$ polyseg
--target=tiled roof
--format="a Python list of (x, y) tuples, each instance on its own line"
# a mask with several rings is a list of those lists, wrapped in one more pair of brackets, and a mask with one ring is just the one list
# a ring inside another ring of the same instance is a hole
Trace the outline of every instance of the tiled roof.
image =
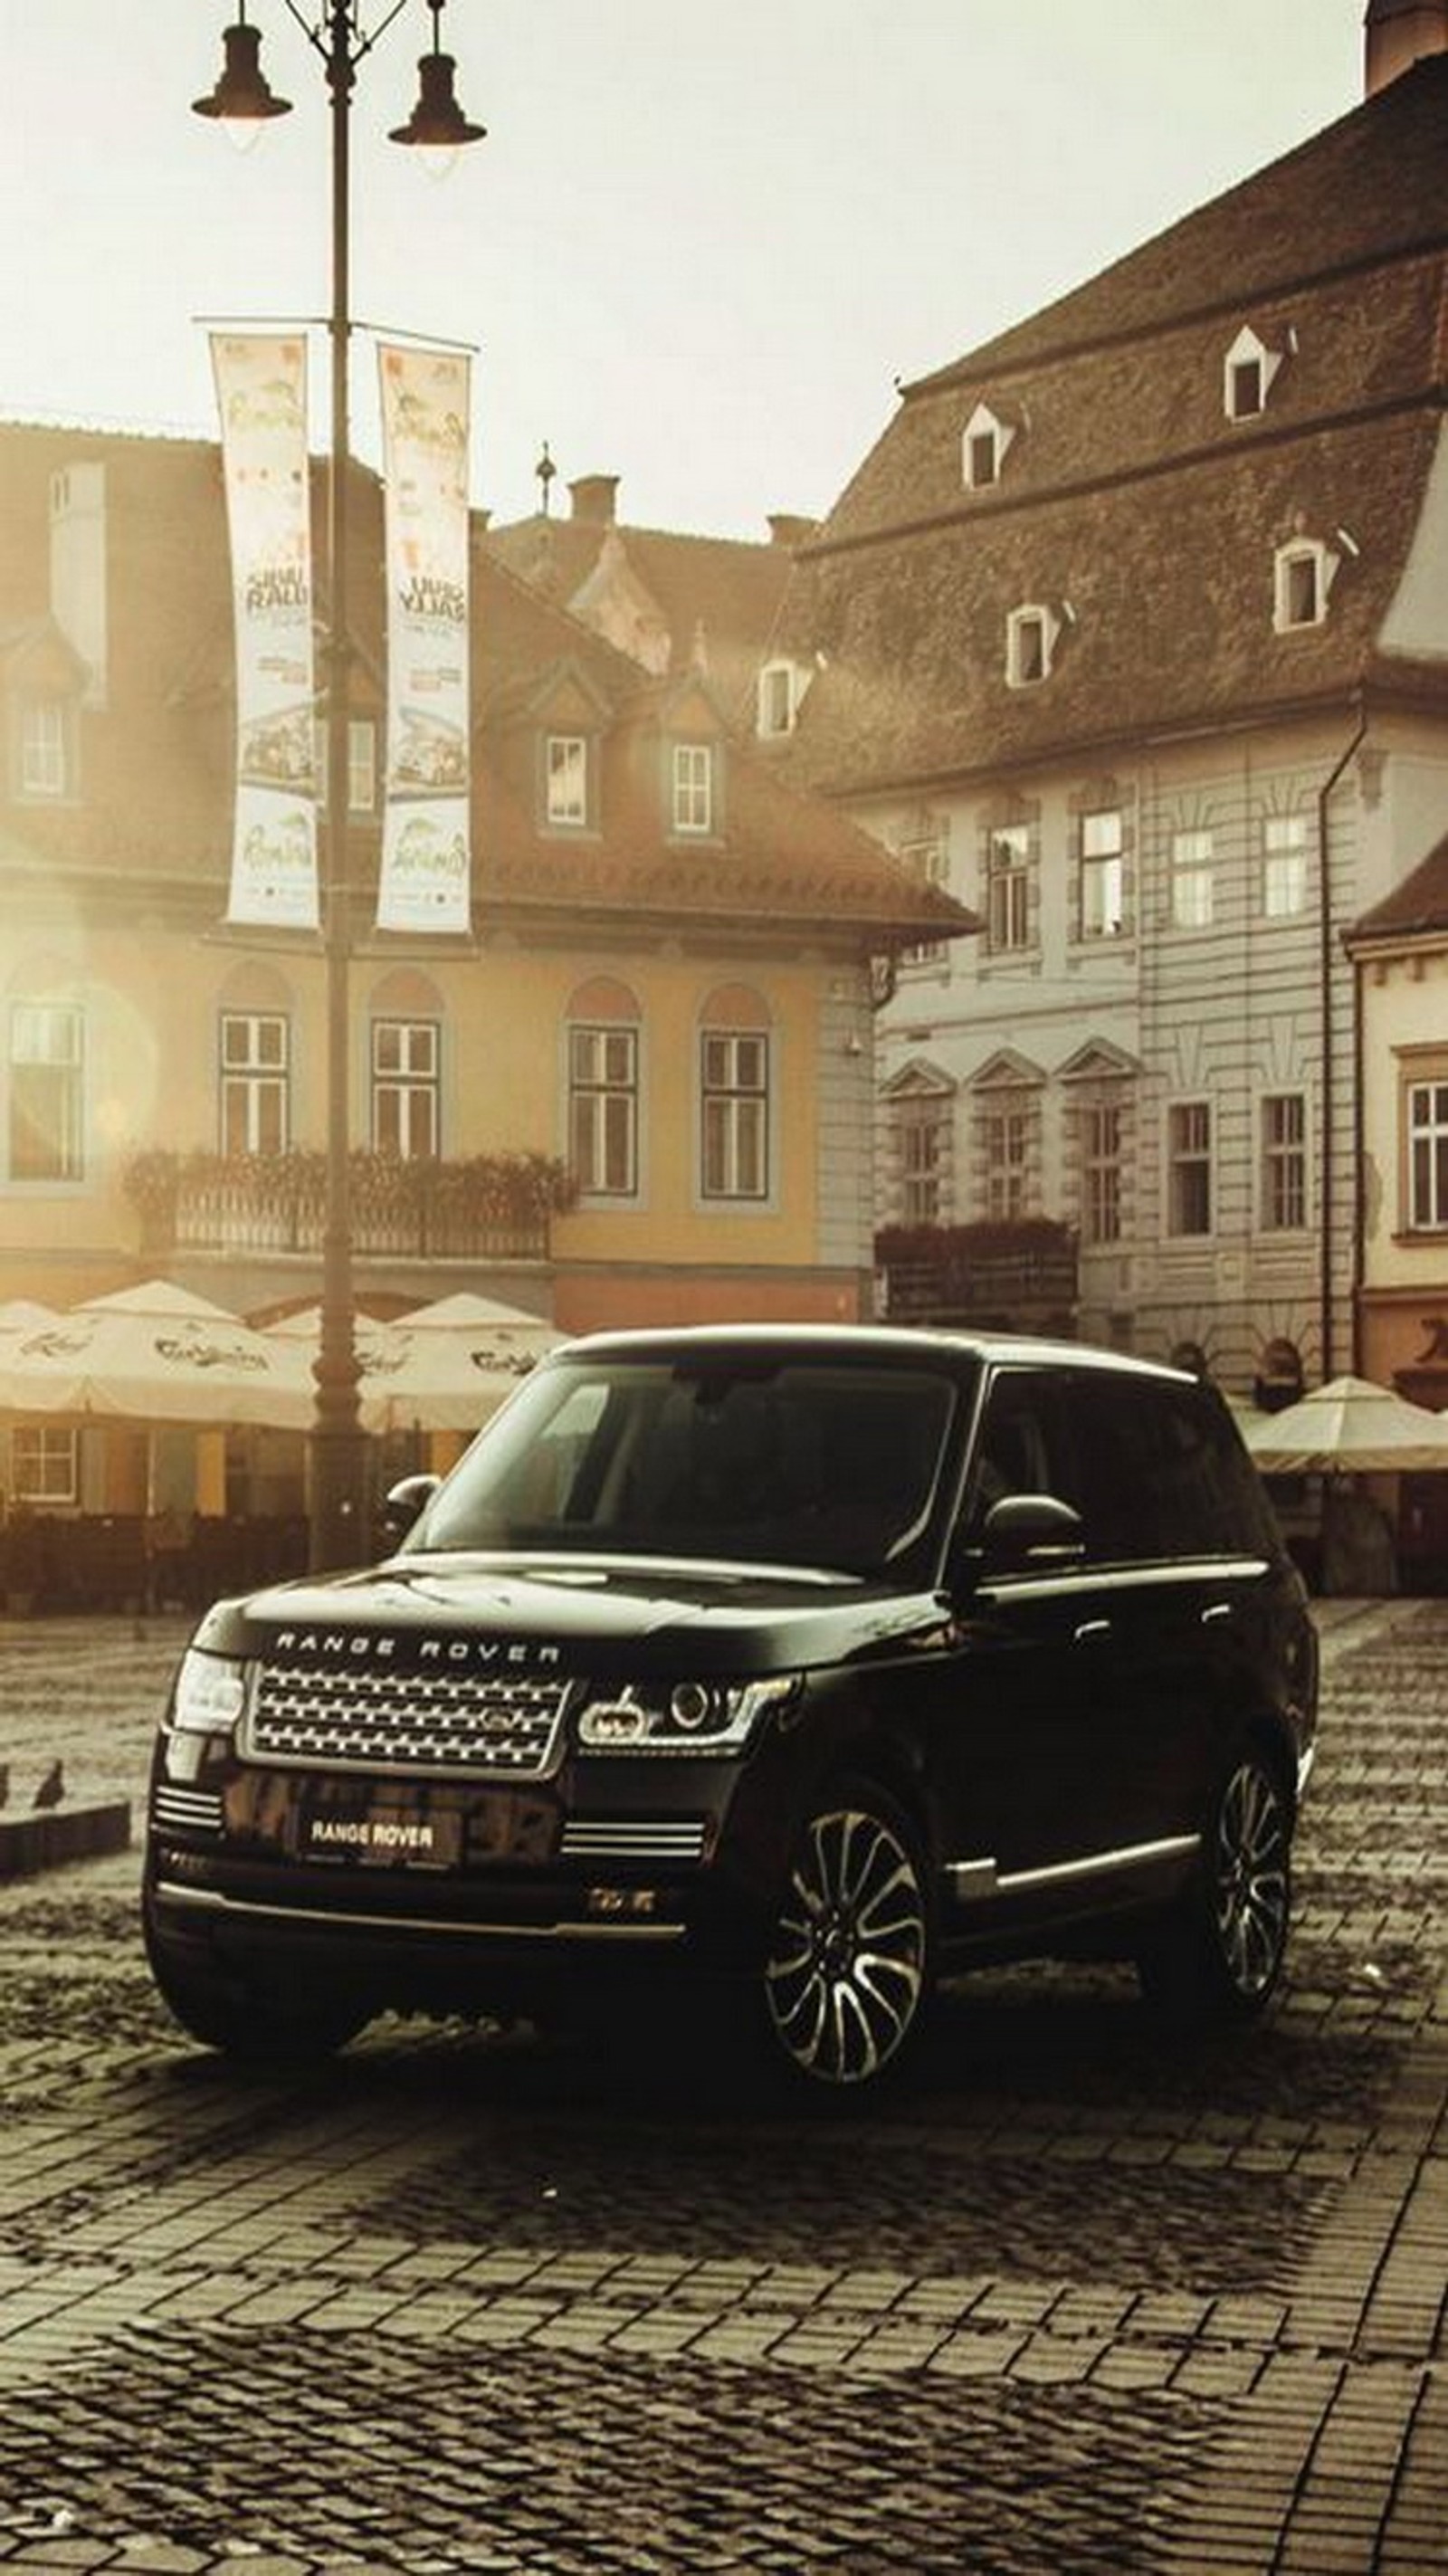
[(774, 631), (788, 582), (792, 557), (787, 547), (540, 514), (488, 530), (484, 545), (498, 560), (561, 607), (574, 601), (593, 575), (610, 532), (621, 541), (629, 568), (658, 606), (668, 629), (670, 669), (689, 667), (701, 631), (710, 678), (731, 720), (752, 723), (754, 678)]
[[(797, 651), (819, 649), (827, 665), (804, 701), (790, 774), (844, 794), (1082, 753), (1128, 736), (1337, 698), (1397, 676), (1378, 644), (1417, 527), (1442, 419), (1448, 231), (1448, 56), (1425, 62), (1323, 133), (1034, 318), (914, 386), (795, 571), (781, 632)], [(1326, 621), (1285, 635), (1274, 632), (1274, 550), (1297, 535), (1320, 540), (1339, 559)], [(1051, 677), (1026, 689), (1006, 686), (1006, 617), (1025, 604), (1045, 606), (1062, 628)], [(1229, 420), (1223, 395), (1226, 354), (1245, 324), (1280, 362), (1260, 417)], [(980, 400), (1018, 425), (997, 484), (971, 492), (963, 484), (960, 437)], [(1448, 679), (1442, 667), (1415, 675), (1429, 687)]]
[(1448, 835), (1443, 837), (1417, 867), (1377, 905), (1359, 918), (1348, 935), (1351, 944), (1389, 942), (1416, 934), (1442, 934), (1448, 931)]
[[(947, 936), (974, 927), (971, 914), (911, 873), (830, 806), (789, 789), (739, 742), (729, 742), (720, 840), (682, 846), (665, 834), (658, 764), (630, 761), (629, 746), (660, 721), (674, 682), (658, 682), (473, 544), (472, 670), (478, 762), (475, 877), (477, 906), (694, 920), (892, 941)], [(0, 424), (0, 639), (42, 623), (49, 610), (48, 492), (51, 473), (89, 458), (105, 461), (110, 623), (108, 706), (83, 715), (82, 800), (72, 805), (7, 804), (0, 775), (0, 860), (11, 867), (63, 867), (130, 890), (170, 888), (217, 906), (229, 866), (232, 804), (232, 647), (229, 563), (218, 450), (206, 445)], [(514, 791), (507, 724), (550, 672), (571, 668), (581, 676), (606, 721), (603, 836), (573, 839), (539, 832), (531, 801)], [(352, 565), (349, 605), (358, 704), (383, 666), (380, 488), (358, 468), (351, 491)], [(375, 865), (376, 829), (354, 835), (357, 863)]]

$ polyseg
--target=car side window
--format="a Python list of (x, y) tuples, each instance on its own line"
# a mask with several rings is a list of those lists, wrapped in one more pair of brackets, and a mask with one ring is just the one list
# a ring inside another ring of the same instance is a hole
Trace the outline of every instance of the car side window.
[(967, 1494), (963, 1527), (967, 1545), (978, 1545), (989, 1510), (998, 1501), (1013, 1494), (1050, 1494), (1080, 1509), (1080, 1480), (1068, 1409), (1059, 1380), (1047, 1372), (1023, 1368), (999, 1371), (989, 1387)]
[(1238, 1439), (1216, 1396), (1203, 1387), (1103, 1378), (1082, 1389), (1084, 1441), (1090, 1488), (1089, 1520), (1098, 1559), (1134, 1562), (1238, 1552), (1257, 1543), (1256, 1518), (1245, 1509)]

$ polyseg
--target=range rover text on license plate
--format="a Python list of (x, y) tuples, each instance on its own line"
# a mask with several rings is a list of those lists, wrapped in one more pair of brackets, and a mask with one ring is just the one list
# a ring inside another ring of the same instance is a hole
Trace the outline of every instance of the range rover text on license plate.
[(301, 1852), (308, 1859), (350, 1860), (370, 1864), (407, 1865), (440, 1868), (456, 1865), (461, 1850), (461, 1817), (456, 1809), (421, 1810), (373, 1804), (363, 1808), (319, 1807), (304, 1815), (301, 1825)]

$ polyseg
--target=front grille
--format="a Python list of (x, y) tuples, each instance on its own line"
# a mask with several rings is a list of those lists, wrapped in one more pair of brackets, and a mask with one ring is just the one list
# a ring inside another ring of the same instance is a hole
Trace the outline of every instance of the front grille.
[(240, 1747), (246, 1758), (307, 1767), (378, 1768), (536, 1777), (549, 1765), (566, 1695), (567, 1683), (465, 1673), (375, 1673), (299, 1661), (261, 1667)]

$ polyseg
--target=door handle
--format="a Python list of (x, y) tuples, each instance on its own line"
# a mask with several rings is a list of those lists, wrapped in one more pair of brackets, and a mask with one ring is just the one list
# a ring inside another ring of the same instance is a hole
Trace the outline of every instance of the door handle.
[(1230, 1620), (1233, 1614), (1231, 1604), (1227, 1602), (1219, 1602), (1207, 1606), (1201, 1613), (1201, 1624), (1205, 1626)]
[(1084, 1621), (1076, 1627), (1074, 1633), (1074, 1642), (1078, 1644), (1090, 1643), (1109, 1635), (1111, 1631), (1111, 1621), (1105, 1617)]

